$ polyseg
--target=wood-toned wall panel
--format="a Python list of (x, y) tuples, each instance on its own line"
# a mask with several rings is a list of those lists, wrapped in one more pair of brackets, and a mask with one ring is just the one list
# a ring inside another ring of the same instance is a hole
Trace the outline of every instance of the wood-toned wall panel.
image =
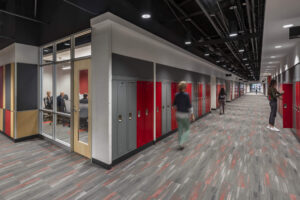
[(4, 131), (3, 126), (4, 119), (3, 116), (3, 109), (0, 109), (0, 131), (3, 132)]
[(16, 112), (16, 130), (17, 128), (16, 135), (16, 139), (38, 134), (38, 110), (29, 110), (31, 111), (26, 111)]

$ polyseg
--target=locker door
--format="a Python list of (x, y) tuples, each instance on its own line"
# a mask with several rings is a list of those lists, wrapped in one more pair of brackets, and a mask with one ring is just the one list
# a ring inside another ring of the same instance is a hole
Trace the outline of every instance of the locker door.
[(206, 112), (206, 84), (203, 84), (202, 87), (203, 88), (202, 93), (202, 114), (203, 116)]
[(193, 86), (193, 106), (192, 104), (195, 118), (199, 117), (198, 116), (198, 91), (197, 91), (198, 89), (197, 84), (194, 83)]
[(189, 83), (188, 82), (186, 91), (189, 95), (190, 98), (191, 104), (193, 99), (192, 96), (192, 85), (193, 84)]
[(137, 148), (141, 147), (143, 145), (145, 136), (145, 119), (144, 121), (145, 116), (145, 112), (144, 87), (145, 83), (142, 81), (137, 81)]
[[(171, 107), (171, 116), (172, 114), (171, 120), (172, 118), (171, 122), (172, 128), (171, 126), (172, 130), (178, 129), (177, 128), (176, 115), (176, 111), (174, 107), (172, 105)], [(173, 105), (176, 93), (177, 93), (177, 83), (173, 82), (171, 85), (171, 96), (172, 104)]]
[(167, 87), (166, 89), (167, 85), (166, 83), (162, 83), (161, 95), (162, 99), (162, 106), (161, 110), (162, 114), (162, 134), (166, 134), (168, 132), (167, 129)]
[(157, 138), (161, 137), (162, 133), (162, 86), (161, 82), (157, 82), (156, 85), (156, 138)]
[(122, 156), (123, 155), (127, 152), (127, 136), (126, 138), (127, 132), (127, 128), (126, 123), (127, 125), (126, 104), (126, 93), (127, 83), (124, 81), (120, 81), (118, 85), (118, 89), (117, 96), (118, 94), (117, 101), (117, 122), (118, 120), (117, 127), (117, 153), (118, 157)]
[(126, 133), (127, 141), (127, 153), (135, 149), (136, 149), (137, 139), (137, 93), (137, 85), (136, 81), (131, 81), (127, 83), (127, 108), (126, 112), (127, 126), (127, 135)]
[(145, 110), (145, 128), (146, 136), (143, 144), (146, 144), (152, 141), (153, 141), (153, 137), (154, 119), (154, 110), (153, 112), (154, 106), (154, 83), (152, 82), (145, 82), (144, 95), (144, 99), (146, 103)]
[(203, 95), (202, 90), (203, 89), (202, 84), (199, 83), (198, 86), (198, 117), (201, 117), (202, 115), (202, 99)]
[(170, 132), (172, 129), (172, 113), (171, 109), (172, 105), (171, 85), (170, 83), (166, 83), (166, 98), (167, 102), (166, 106), (167, 105), (166, 109), (167, 113), (166, 111), (167, 116), (166, 120), (167, 124), (167, 129), (166, 133)]
[(297, 109), (296, 120), (296, 128), (298, 137), (300, 137), (300, 82), (296, 82), (296, 105)]
[(117, 108), (118, 98), (118, 91), (119, 81), (117, 81), (113, 80), (112, 83), (112, 157), (114, 161), (118, 156), (118, 145), (117, 140), (118, 122), (118, 112)]
[(9, 110), (5, 110), (5, 134), (10, 137), (11, 137), (11, 114)]

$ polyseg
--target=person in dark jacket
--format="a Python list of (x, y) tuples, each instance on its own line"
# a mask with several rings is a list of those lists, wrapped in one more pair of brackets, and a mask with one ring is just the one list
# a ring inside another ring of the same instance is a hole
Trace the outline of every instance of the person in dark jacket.
[(276, 88), (277, 84), (276, 80), (271, 80), (269, 89), (268, 90), (269, 102), (271, 109), (269, 120), (269, 125), (266, 127), (270, 129), (270, 130), (279, 132), (280, 130), (273, 125), (275, 125), (275, 121), (277, 110), (277, 98), (278, 98), (284, 94), (284, 91), (283, 93), (279, 93)]
[(221, 91), (220, 91), (218, 99), (220, 104), (220, 115), (222, 114), (221, 112), (223, 109), (223, 114), (225, 114), (225, 105), (226, 97), (226, 93), (224, 89), (225, 88), (221, 88)]
[(82, 100), (81, 98), (80, 103), (84, 104), (88, 104), (88, 94), (84, 94)]
[(45, 109), (47, 109), (52, 110), (53, 106), (53, 97), (51, 96), (51, 92), (49, 91), (47, 91), (46, 95), (47, 95), (44, 99)]
[(66, 112), (66, 106), (64, 96), (64, 92), (61, 92), (59, 96), (57, 98), (57, 111), (60, 112)]
[(189, 136), (190, 130), (190, 118), (191, 116), (193, 121), (194, 120), (193, 107), (192, 109), (191, 101), (189, 95), (185, 92), (186, 88), (186, 83), (185, 81), (181, 81), (178, 86), (179, 91), (180, 92), (176, 94), (173, 104), (176, 110), (176, 118), (178, 125), (178, 136), (179, 150), (183, 150), (184, 148), (183, 144), (187, 141)]

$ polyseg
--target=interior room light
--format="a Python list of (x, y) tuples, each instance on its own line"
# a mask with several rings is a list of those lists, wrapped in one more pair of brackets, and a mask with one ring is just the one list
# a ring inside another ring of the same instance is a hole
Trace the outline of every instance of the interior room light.
[(144, 19), (150, 19), (151, 18), (151, 14), (147, 13), (145, 13), (140, 16)]
[(207, 56), (211, 55), (208, 53), (203, 54), (206, 56)]
[(64, 45), (66, 46), (70, 46), (70, 43), (69, 42), (65, 42)]
[(245, 51), (244, 49), (239, 49), (240, 54), (241, 53)]
[(63, 70), (70, 70), (71, 68), (71, 66), (66, 66), (61, 69)]
[(276, 49), (282, 48), (282, 46), (280, 45), (275, 46)]
[(246, 59), (248, 58), (243, 58), (244, 61), (248, 60)]
[(45, 52), (49, 52), (49, 50), (47, 49), (42, 50)]
[(287, 24), (282, 27), (284, 28), (287, 29), (285, 28), (290, 28), (294, 26), (293, 24)]
[(191, 45), (192, 43), (192, 42), (188, 40), (189, 41), (185, 41), (185, 45)]
[(238, 33), (232, 33), (228, 36), (233, 37), (234, 37), (238, 36)]
[(218, 61), (217, 59), (216, 63), (220, 63), (219, 59)]

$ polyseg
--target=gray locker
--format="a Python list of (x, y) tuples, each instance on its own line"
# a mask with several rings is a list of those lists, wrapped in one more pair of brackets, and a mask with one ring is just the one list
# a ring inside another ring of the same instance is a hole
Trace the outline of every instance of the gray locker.
[(171, 104), (172, 106), (171, 97), (171, 84), (168, 82), (162, 82), (162, 135), (164, 135), (169, 132), (171, 131)]
[(171, 109), (172, 105), (171, 92), (171, 83), (167, 83), (166, 86), (167, 84), (166, 91), (167, 89), (166, 95), (167, 93), (167, 99), (166, 97), (167, 103), (167, 132), (170, 132), (172, 130), (171, 123)]
[(118, 158), (135, 149), (136, 149), (136, 82), (130, 81), (123, 81), (113, 80), (112, 87), (112, 109), (113, 119), (112, 134), (113, 152), (112, 150), (113, 160)]

